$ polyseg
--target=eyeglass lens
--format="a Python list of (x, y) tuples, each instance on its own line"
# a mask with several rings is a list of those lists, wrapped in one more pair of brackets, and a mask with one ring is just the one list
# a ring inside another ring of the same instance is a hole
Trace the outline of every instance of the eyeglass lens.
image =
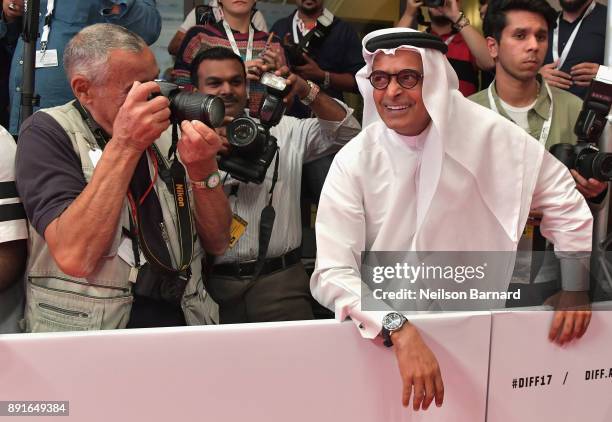
[(395, 76), (399, 85), (406, 89), (410, 89), (417, 85), (422, 76), (416, 71), (412, 69), (404, 69), (396, 74), (390, 74), (380, 70), (372, 72), (369, 79), (372, 85), (375, 89), (385, 89), (389, 84), (393, 76)]

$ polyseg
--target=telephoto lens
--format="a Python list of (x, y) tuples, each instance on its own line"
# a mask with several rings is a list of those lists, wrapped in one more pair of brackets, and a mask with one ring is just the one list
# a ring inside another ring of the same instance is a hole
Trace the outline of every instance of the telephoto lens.
[(161, 93), (156, 95), (162, 95), (168, 98), (170, 102), (171, 117), (173, 122), (179, 123), (185, 120), (198, 120), (210, 127), (220, 127), (223, 123), (225, 112), (225, 107), (223, 102), (219, 97), (193, 92), (187, 92), (178, 85), (164, 81), (157, 80), (155, 81), (160, 87)]

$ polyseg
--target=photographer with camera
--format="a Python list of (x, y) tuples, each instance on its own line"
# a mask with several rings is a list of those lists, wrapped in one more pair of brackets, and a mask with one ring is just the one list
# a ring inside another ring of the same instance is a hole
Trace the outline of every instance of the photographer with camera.
[[(246, 76), (242, 59), (229, 49), (215, 48), (199, 53), (194, 62), (192, 73), (193, 82), (201, 93), (220, 96), (225, 104), (227, 121), (234, 120), (225, 127), (218, 129), (229, 152), (220, 162), (220, 168), (229, 170), (229, 174), (222, 174), (224, 189), (228, 195), (234, 218), (230, 248), (223, 256), (217, 258), (207, 282), (207, 290), (219, 305), (220, 323), (231, 323), (309, 319), (313, 317), (308, 279), (300, 260), (301, 227), (299, 205), (302, 164), (338, 150), (360, 131), (360, 127), (350, 108), (319, 91), (317, 85), (283, 69), (271, 74), (265, 74), (261, 81), (268, 89), (260, 114), (262, 120), (258, 121), (244, 117), (244, 107), (247, 101)], [(299, 119), (282, 115), (285, 103), (296, 95), (311, 108), (317, 118)], [(278, 155), (275, 154), (275, 142), (278, 147)]]
[[(222, 144), (219, 136), (202, 122), (219, 123), (224, 111), (220, 100), (196, 94), (169, 92), (163, 96), (166, 86), (153, 82), (159, 71), (154, 56), (142, 38), (124, 28), (110, 24), (96, 24), (83, 29), (65, 46), (64, 63), (76, 100), (61, 106), (36, 112), (22, 127), (16, 158), (16, 181), (31, 227), (31, 244), (27, 273), (27, 297), (25, 320), (27, 331), (60, 331), (184, 325), (214, 323), (217, 319), (217, 307), (203, 289), (203, 253), (222, 254), (228, 245), (231, 214), (223, 190), (212, 183), (218, 176), (216, 156)], [(170, 123), (180, 124), (180, 131), (169, 130)]]
[(261, 74), (267, 70), (277, 69), (286, 63), (281, 44), (271, 35), (256, 28), (254, 19), (256, 0), (218, 0), (218, 5), (222, 14), (221, 20), (211, 19), (203, 25), (197, 25), (188, 29), (177, 53), (174, 68), (171, 73), (174, 82), (188, 89), (195, 88), (191, 84), (191, 69), (194, 57), (201, 51), (216, 47), (222, 47), (230, 49), (244, 60), (247, 71), (248, 81), (247, 85), (248, 97), (247, 105), (251, 116), (257, 116), (264, 94), (264, 88), (258, 81)]
[[(361, 46), (359, 36), (350, 24), (335, 16), (324, 6), (324, 0), (299, 0), (295, 2), (297, 7), (294, 13), (277, 21), (272, 27), (271, 31), (281, 39), (285, 48), (285, 53), (293, 72), (297, 74), (304, 79), (311, 80), (319, 85), (322, 90), (331, 97), (343, 100), (343, 92), (358, 92), (354, 74), (365, 64), (361, 55)], [(299, 102), (295, 102), (287, 114), (296, 117), (310, 117), (310, 109)]]
[[(504, 0), (490, 5), (484, 24), (484, 29), (489, 50), (496, 63), (496, 80), (486, 89), (469, 98), (477, 103), (495, 111), (519, 125), (548, 149), (560, 142), (576, 143), (577, 137), (573, 130), (582, 106), (582, 101), (573, 94), (549, 85), (538, 73), (544, 62), (547, 47), (549, 30), (555, 25), (556, 11), (544, 0)], [(592, 208), (603, 201), (607, 184), (594, 178), (585, 178), (575, 170), (570, 170), (576, 182), (576, 187), (589, 202)]]
[(459, 91), (466, 97), (478, 91), (478, 69), (485, 71), (490, 70), (496, 65), (490, 55), (484, 37), (471, 25), (469, 20), (461, 10), (460, 0), (406, 0), (406, 9), (395, 27), (411, 27), (422, 6), (427, 6), (431, 22), (428, 32), (438, 36), (449, 46), (446, 55), (451, 65), (459, 77)]

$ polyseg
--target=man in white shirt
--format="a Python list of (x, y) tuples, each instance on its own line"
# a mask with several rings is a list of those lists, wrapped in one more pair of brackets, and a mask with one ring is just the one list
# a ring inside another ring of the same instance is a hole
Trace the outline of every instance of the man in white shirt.
[(14, 139), (4, 128), (0, 127), (0, 334), (19, 332), (18, 322), (23, 316), (24, 287), (21, 281), (25, 266), (27, 254), (27, 227), (24, 210), (16, 190), (14, 175), (14, 163), (16, 147)]
[[(292, 88), (286, 99), (296, 95), (309, 106), (317, 117), (310, 119), (299, 119), (288, 116), (282, 117), (278, 125), (271, 127), (270, 134), (278, 140), (278, 181), (274, 184), (275, 162), (268, 169), (262, 184), (243, 183), (225, 174), (221, 175), (234, 217), (234, 233), (242, 231), (239, 227), (246, 225), (246, 229), (229, 251), (217, 259), (207, 283), (207, 290), (219, 305), (220, 323), (229, 323), (313, 319), (308, 278), (301, 263), (299, 247), (301, 243), (300, 198), (302, 164), (337, 151), (360, 131), (360, 126), (349, 107), (319, 91), (318, 86), (291, 73), (287, 79)], [(247, 98), (245, 72), (241, 58), (228, 49), (212, 48), (198, 54), (193, 63), (192, 82), (202, 93), (220, 96), (224, 101), (228, 120), (243, 115)], [(259, 257), (267, 242), (262, 242), (260, 223), (264, 216), (262, 212), (270, 202), (276, 213), (265, 259)], [(289, 69), (284, 68), (276, 75), (287, 74)], [(219, 131), (223, 139), (227, 135), (223, 127)], [(258, 261), (262, 267), (258, 275)]]
[[(499, 251), (514, 252), (532, 205), (543, 210), (542, 233), (553, 240), (562, 262), (564, 289), (581, 290), (588, 281), (588, 267), (592, 238), (592, 217), (584, 199), (575, 189), (570, 173), (537, 142), (514, 124), (464, 98), (458, 90), (458, 79), (444, 56), (447, 47), (438, 37), (403, 28), (394, 28), (372, 32), (363, 39), (365, 66), (356, 76), (364, 101), (364, 130), (337, 154), (323, 189), (316, 224), (318, 253), (316, 267), (311, 280), (312, 296), (334, 311), (340, 320), (350, 316), (366, 339), (382, 334), (386, 345), (394, 347), (403, 383), (403, 403), (406, 407), (413, 395), (413, 410), (427, 409), (434, 399), (439, 407), (443, 404), (444, 388), (437, 360), (414, 326), (398, 313), (368, 311), (362, 307), (361, 252), (366, 251)], [(576, 312), (557, 311), (551, 324), (550, 339), (562, 343), (583, 335), (590, 321), (590, 310)], [(585, 300), (582, 292), (565, 291), (568, 298)]]

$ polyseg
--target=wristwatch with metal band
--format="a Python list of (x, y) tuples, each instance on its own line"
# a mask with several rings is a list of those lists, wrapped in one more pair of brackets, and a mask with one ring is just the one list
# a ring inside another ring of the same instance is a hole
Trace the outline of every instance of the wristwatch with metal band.
[(383, 327), (381, 333), (386, 347), (390, 347), (394, 344), (391, 339), (391, 334), (396, 331), (402, 328), (407, 321), (407, 319), (401, 314), (397, 312), (391, 312), (384, 317), (382, 321), (382, 325)]
[(461, 12), (459, 18), (452, 24), (452, 28), (457, 32), (459, 32), (465, 27), (469, 25), (470, 25), (470, 20), (465, 16), (464, 12)]
[(191, 181), (191, 183), (194, 188), (205, 189), (213, 189), (219, 185), (221, 179), (219, 171), (215, 171), (201, 181)]
[(310, 90), (307, 96), (299, 100), (305, 105), (308, 106), (315, 100), (318, 95), (320, 91), (320, 87), (311, 81), (309, 79), (307, 82), (308, 86), (309, 84)]

